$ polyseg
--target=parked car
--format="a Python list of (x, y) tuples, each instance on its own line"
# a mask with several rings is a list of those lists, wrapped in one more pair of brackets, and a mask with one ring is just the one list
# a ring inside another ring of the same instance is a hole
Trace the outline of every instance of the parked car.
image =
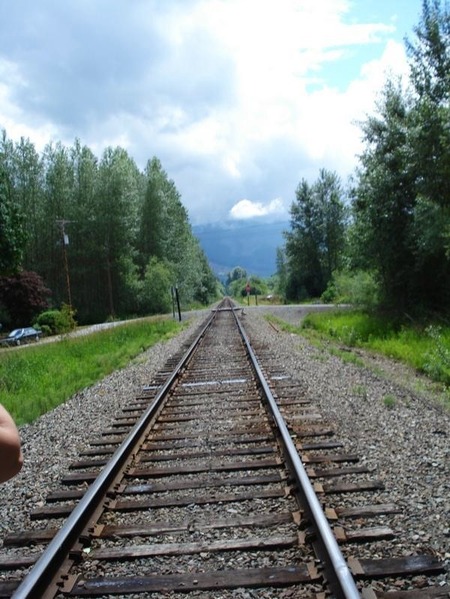
[(38, 341), (42, 333), (42, 332), (32, 327), (27, 327), (13, 330), (2, 342), (7, 345), (19, 345), (32, 341)]

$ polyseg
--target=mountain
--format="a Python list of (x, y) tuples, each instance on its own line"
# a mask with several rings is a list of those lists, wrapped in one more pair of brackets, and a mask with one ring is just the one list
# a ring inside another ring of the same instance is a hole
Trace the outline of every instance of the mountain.
[(222, 278), (228, 274), (234, 267), (239, 266), (245, 269), (249, 275), (258, 275), (264, 277), (270, 276), (276, 272), (276, 248), (284, 246), (283, 231), (289, 230), (289, 222), (281, 222), (271, 223), (252, 220), (250, 221), (228, 221), (221, 223), (214, 223), (192, 226), (193, 233), (199, 240), (200, 244), (204, 251), (215, 274)]

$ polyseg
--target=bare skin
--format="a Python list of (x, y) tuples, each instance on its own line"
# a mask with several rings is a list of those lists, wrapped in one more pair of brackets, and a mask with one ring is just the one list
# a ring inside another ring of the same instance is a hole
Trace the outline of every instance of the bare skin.
[(16, 426), (12, 418), (5, 408), (0, 403), (0, 483), (5, 482), (17, 474), (22, 469), (23, 459), (19, 434)]

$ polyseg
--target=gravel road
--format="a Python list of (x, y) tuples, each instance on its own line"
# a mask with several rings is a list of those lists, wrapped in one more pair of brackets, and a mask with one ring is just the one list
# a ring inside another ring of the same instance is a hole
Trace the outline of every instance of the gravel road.
[[(299, 323), (306, 307), (278, 307), (246, 307), (240, 316), (248, 330), (251, 339), (270, 345), (287, 372), (298, 380), (308, 398), (318, 405), (325, 418), (335, 421), (339, 439), (344, 441), (348, 450), (357, 452), (385, 483), (389, 499), (402, 507), (401, 519), (409, 532), (399, 534), (398, 546), (399, 554), (426, 550), (450, 562), (450, 413), (442, 408), (427, 381), (398, 363), (362, 352), (358, 356), (366, 363), (364, 367), (343, 361), (325, 350), (314, 347), (300, 336), (276, 331), (263, 317), (269, 311), (292, 323)], [(104, 429), (132, 396), (137, 395), (152, 377), (189, 337), (207, 312), (196, 312), (189, 316), (190, 325), (175, 338), (155, 346), (138, 357), (127, 367), (110, 375), (97, 384), (78, 393), (63, 404), (34, 423), (20, 428), (23, 445), (24, 465), (22, 472), (12, 480), (2, 485), (0, 501), (0, 539), (9, 531), (35, 527), (40, 524), (29, 521), (28, 510), (43, 504), (47, 494), (57, 488), (60, 477), (66, 473), (68, 461), (75, 458), (97, 431)], [(448, 571), (441, 581), (450, 582)]]

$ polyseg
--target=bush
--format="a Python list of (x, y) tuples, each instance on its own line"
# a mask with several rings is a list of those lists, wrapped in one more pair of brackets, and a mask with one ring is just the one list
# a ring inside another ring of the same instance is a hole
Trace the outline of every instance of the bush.
[(321, 298), (324, 303), (347, 303), (367, 309), (372, 309), (378, 304), (379, 298), (378, 286), (373, 275), (369, 272), (363, 271), (350, 272), (344, 271), (334, 272), (332, 280), (323, 294)]
[(422, 369), (434, 380), (445, 383), (447, 386), (450, 382), (450, 342), (448, 333), (445, 335), (441, 327), (430, 325), (425, 332), (432, 342), (430, 349), (425, 354)]
[(68, 305), (64, 304), (60, 310), (57, 309), (45, 311), (39, 315), (36, 321), (36, 326), (41, 329), (44, 334), (61, 334), (66, 333), (76, 328), (75, 313)]
[(5, 323), (12, 329), (30, 325), (39, 313), (48, 308), (48, 299), (52, 292), (44, 285), (43, 279), (37, 273), (31, 272), (23, 271), (17, 274), (7, 277), (0, 277), (0, 295), (1, 299), (0, 311), (2, 312)]
[(143, 312), (151, 314), (162, 314), (170, 312), (172, 307), (172, 301), (170, 291), (174, 279), (173, 268), (169, 262), (164, 260), (159, 260), (155, 257), (152, 257), (147, 265), (144, 280), (142, 284), (140, 302)]

